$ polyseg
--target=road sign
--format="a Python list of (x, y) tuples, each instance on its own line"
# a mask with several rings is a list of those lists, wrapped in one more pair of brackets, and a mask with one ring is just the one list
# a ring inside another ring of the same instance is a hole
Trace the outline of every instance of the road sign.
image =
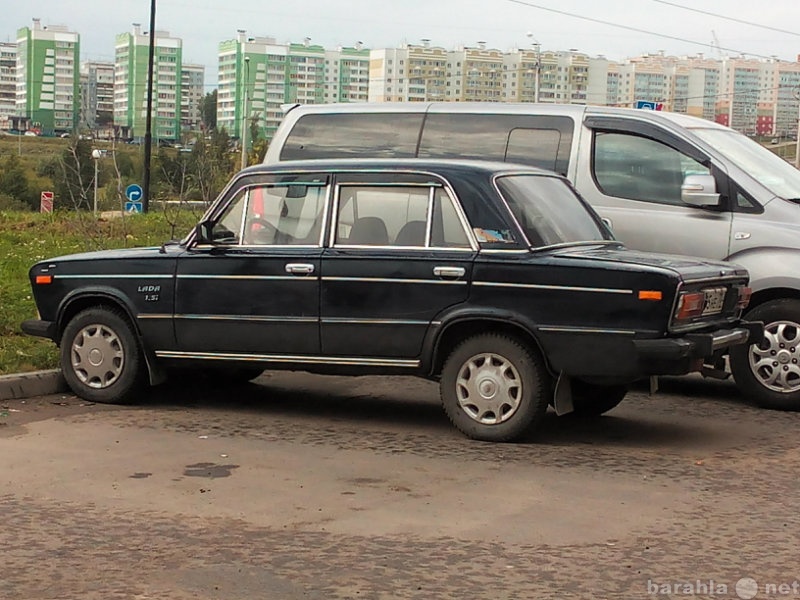
[(639, 109), (658, 111), (663, 110), (663, 103), (658, 102), (642, 101), (636, 101), (636, 108)]
[(40, 199), (40, 212), (45, 213), (50, 213), (53, 211), (54, 193), (51, 191), (42, 191)]
[(132, 213), (142, 213), (142, 202), (137, 202), (130, 201), (125, 203), (125, 212)]
[(126, 187), (125, 193), (126, 197), (130, 202), (137, 203), (142, 199), (143, 194), (143, 190), (141, 186), (137, 184), (131, 184)]

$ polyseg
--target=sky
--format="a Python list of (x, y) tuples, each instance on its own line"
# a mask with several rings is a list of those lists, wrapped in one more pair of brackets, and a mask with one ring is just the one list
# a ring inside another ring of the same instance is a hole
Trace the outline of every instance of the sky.
[[(206, 85), (215, 86), (218, 43), (235, 38), (239, 29), (246, 30), (248, 37), (273, 37), (278, 43), (301, 42), (306, 38), (325, 47), (352, 46), (361, 41), (366, 48), (396, 47), (405, 43), (418, 44), (424, 39), (448, 50), (485, 42), (487, 47), (506, 51), (540, 42), (542, 50), (576, 50), (592, 56), (602, 55), (617, 61), (647, 53), (718, 56), (745, 54), (796, 61), (800, 52), (800, 3), (795, 0), (536, 0), (412, 0), (385, 2), (378, 0), (296, 0), (291, 3), (262, 0), (157, 0), (155, 27), (183, 40), (183, 61), (206, 65)], [(81, 35), (81, 60), (113, 60), (115, 35), (133, 30), (133, 23), (141, 23), (143, 32), (149, 29), (151, 0), (31, 0), (27, 2), (5, 0), (0, 23), (0, 41), (15, 41), (18, 28), (32, 25), (32, 18), (40, 18), (43, 26), (62, 25)], [(716, 38), (720, 50), (711, 46)]]

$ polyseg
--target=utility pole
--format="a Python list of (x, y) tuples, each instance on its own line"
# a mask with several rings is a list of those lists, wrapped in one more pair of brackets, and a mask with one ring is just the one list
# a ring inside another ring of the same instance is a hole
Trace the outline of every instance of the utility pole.
[(534, 38), (533, 32), (529, 31), (526, 36), (533, 41), (531, 42), (536, 52), (536, 60), (534, 74), (534, 102), (539, 103), (540, 87), (541, 61), (541, 43)]
[(247, 113), (248, 109), (248, 95), (247, 84), (249, 77), (249, 56), (244, 56), (243, 81), (243, 106), (242, 113), (241, 136), (242, 149), (241, 162), (241, 170), (247, 167), (247, 144), (248, 122), (248, 117)]
[(152, 149), (152, 137), (151, 133), (152, 125), (152, 106), (154, 62), (155, 28), (156, 0), (151, 0), (151, 7), (149, 37), (149, 48), (148, 71), (146, 113), (146, 118), (144, 148), (144, 155), (142, 212), (146, 213), (149, 209), (150, 165)]

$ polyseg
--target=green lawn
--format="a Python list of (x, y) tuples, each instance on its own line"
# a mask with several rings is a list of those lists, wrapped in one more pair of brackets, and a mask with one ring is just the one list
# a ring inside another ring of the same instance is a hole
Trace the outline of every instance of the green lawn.
[(0, 212), (0, 374), (4, 374), (57, 367), (57, 348), (51, 341), (24, 335), (18, 327), (22, 320), (36, 317), (36, 308), (33, 301), (27, 271), (37, 261), (61, 255), (100, 249), (157, 245), (174, 237), (182, 237), (199, 217), (198, 213), (186, 210), (168, 215), (162, 212), (151, 212), (146, 215), (129, 215), (108, 219), (96, 218), (90, 213), (71, 212), (48, 214), (16, 212)]

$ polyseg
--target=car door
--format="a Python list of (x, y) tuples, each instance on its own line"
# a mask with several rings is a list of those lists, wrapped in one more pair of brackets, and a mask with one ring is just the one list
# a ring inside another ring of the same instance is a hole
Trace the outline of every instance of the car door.
[(322, 256), (321, 301), (321, 341), (323, 354), (332, 357), (350, 357), (357, 361), (410, 366), (417, 364), (426, 332), (438, 315), (447, 308), (467, 300), (475, 251), (465, 226), (466, 222), (451, 193), (435, 176), (391, 173), (353, 173), (337, 175), (334, 196), (335, 215), (329, 244)]
[[(720, 207), (706, 208), (687, 205), (681, 199), (681, 188), (685, 175), (714, 173), (709, 160), (679, 138), (650, 126), (639, 131), (631, 123), (605, 122), (598, 117), (592, 120), (591, 144), (582, 146), (580, 164), (575, 183), (581, 193), (599, 214), (610, 222), (615, 237), (634, 249), (721, 259), (728, 256), (732, 221), (727, 199), (724, 195)], [(719, 183), (725, 177), (717, 177)]]
[(176, 280), (175, 325), (178, 348), (186, 353), (202, 353), (209, 358), (234, 358), (243, 354), (257, 358), (317, 354), (319, 350), (319, 280), (321, 245), (329, 191), (327, 176), (281, 174), (252, 180), (245, 178), (230, 193), (230, 200), (212, 217), (210, 225), (210, 243), (201, 243), (190, 248), (178, 259)]

